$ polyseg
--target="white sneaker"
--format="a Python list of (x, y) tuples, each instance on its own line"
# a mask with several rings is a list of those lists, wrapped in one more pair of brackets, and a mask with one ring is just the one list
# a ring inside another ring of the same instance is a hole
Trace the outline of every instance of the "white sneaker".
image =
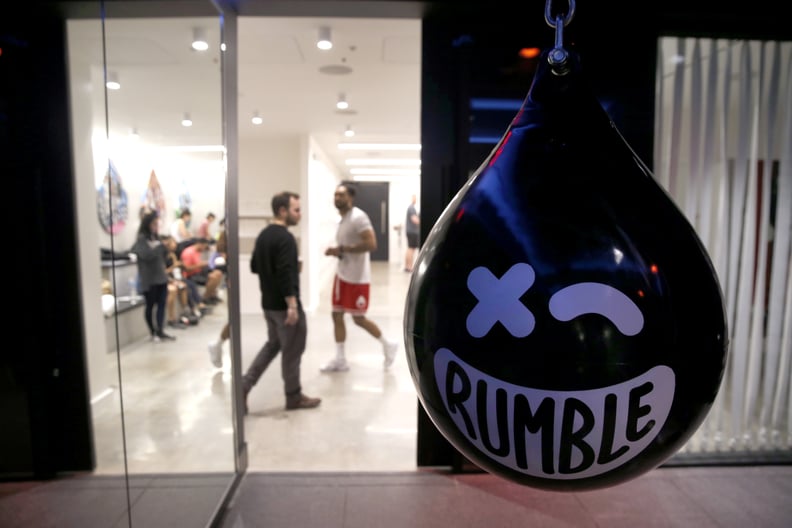
[(211, 363), (217, 368), (222, 368), (222, 343), (213, 342), (209, 343), (208, 347)]
[(322, 372), (344, 372), (349, 370), (349, 366), (345, 358), (335, 358), (319, 369)]
[(157, 343), (161, 342), (161, 338), (159, 336), (153, 335), (152, 335), (150, 339), (152, 342)]
[(384, 368), (387, 369), (392, 365), (395, 359), (398, 348), (398, 344), (394, 342), (389, 342), (383, 346), (384, 356), (385, 354), (384, 364)]

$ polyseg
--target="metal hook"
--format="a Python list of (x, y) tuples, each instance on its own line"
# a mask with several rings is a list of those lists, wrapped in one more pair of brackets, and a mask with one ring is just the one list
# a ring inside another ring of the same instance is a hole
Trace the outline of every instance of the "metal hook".
[(553, 0), (547, 0), (545, 10), (545, 18), (546, 22), (550, 27), (555, 28), (559, 27), (558, 21), (559, 17), (563, 19), (563, 26), (569, 25), (574, 15), (576, 7), (575, 6), (575, 0), (568, 0), (568, 9), (563, 17), (558, 16), (553, 16), (552, 9)]
[(568, 0), (568, 10), (563, 16), (559, 14), (553, 17), (552, 12), (553, 0), (547, 0), (545, 11), (545, 19), (548, 25), (555, 29), (555, 44), (553, 49), (549, 52), (547, 60), (551, 67), (551, 71), (556, 75), (566, 75), (570, 70), (568, 63), (569, 53), (563, 48), (563, 28), (572, 20), (575, 10), (575, 0)]

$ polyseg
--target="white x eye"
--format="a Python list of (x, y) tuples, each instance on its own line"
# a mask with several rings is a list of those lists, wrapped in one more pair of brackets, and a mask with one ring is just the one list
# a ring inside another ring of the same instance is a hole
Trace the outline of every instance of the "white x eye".
[(530, 288), (534, 281), (535, 275), (533, 268), (529, 265), (524, 263), (514, 264), (499, 280), (485, 267), (477, 267), (470, 272), (467, 283), (469, 289), (479, 301), (468, 316), (466, 323), (467, 329), (472, 337), (484, 337), (499, 320), (514, 337), (525, 337), (531, 333), (535, 325), (535, 318), (525, 305), (520, 301), (520, 297)]
[[(478, 302), (467, 317), (466, 326), (470, 336), (478, 338), (485, 336), (497, 322), (501, 323), (512, 336), (519, 338), (528, 336), (535, 328), (535, 317), (527, 307), (520, 301), (520, 297), (534, 284), (535, 272), (529, 264), (519, 263), (514, 265), (498, 280), (488, 268), (481, 266), (473, 269), (468, 276), (467, 286)], [(632, 336), (638, 334), (643, 327), (644, 319), (638, 306), (626, 295), (617, 289), (601, 283), (583, 282), (562, 288), (551, 297), (549, 307), (550, 314), (559, 321), (569, 321), (581, 315), (590, 313), (604, 316), (615, 325), (617, 329), (625, 335)]]

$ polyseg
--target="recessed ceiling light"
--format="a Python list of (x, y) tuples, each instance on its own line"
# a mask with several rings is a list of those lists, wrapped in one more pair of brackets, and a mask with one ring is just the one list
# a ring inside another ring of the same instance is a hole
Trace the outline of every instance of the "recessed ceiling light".
[(421, 169), (399, 168), (366, 167), (365, 167), (351, 168), (349, 173), (352, 175), (421, 175)]
[(405, 143), (339, 143), (337, 147), (341, 150), (378, 150), (411, 151), (421, 151), (421, 144)]
[(193, 37), (192, 48), (197, 51), (205, 51), (210, 47), (206, 39), (205, 30), (202, 28), (193, 28)]
[(380, 182), (385, 181), (402, 181), (409, 176), (399, 175), (378, 175), (367, 174), (363, 175), (353, 175), (351, 180), (355, 181)]
[(119, 90), (121, 87), (118, 77), (117, 73), (110, 70), (107, 74), (106, 87), (111, 90)]
[(162, 146), (158, 148), (163, 151), (180, 152), (217, 152), (226, 153), (225, 145), (182, 145), (180, 146)]
[(344, 136), (347, 137), (353, 137), (355, 134), (354, 130), (349, 125), (345, 128), (347, 129), (344, 131)]
[(193, 125), (193, 121), (192, 121), (189, 113), (185, 113), (181, 122), (182, 126), (186, 127), (190, 127)]
[(345, 160), (346, 165), (353, 166), (421, 166), (421, 160), (412, 158), (350, 158)]
[(255, 125), (260, 125), (263, 123), (263, 119), (259, 116), (259, 112), (257, 110), (252, 117), (251, 122)]
[(333, 45), (331, 35), (331, 31), (329, 27), (324, 26), (319, 28), (319, 36), (316, 45), (320, 50), (328, 50), (332, 49)]

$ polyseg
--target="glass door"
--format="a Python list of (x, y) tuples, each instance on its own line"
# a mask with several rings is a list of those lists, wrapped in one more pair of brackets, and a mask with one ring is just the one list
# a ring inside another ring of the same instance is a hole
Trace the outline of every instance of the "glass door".
[[(82, 277), (87, 298), (101, 286), (101, 308), (84, 307), (97, 476), (125, 476), (130, 524), (151, 527), (172, 522), (199, 526), (215, 516), (241, 471), (235, 447), (239, 433), (234, 425), (232, 362), (227, 352), (220, 368), (211, 359), (206, 345), (220, 334), (230, 314), (224, 268), (214, 267), (214, 257), (226, 217), (227, 163), (223, 116), (224, 18), (209, 1), (194, 3), (177, 14), (167, 12), (167, 7), (125, 2), (97, 3), (97, 16), (67, 21), (73, 134)], [(153, 256), (159, 253), (172, 260), (160, 271)], [(162, 519), (169, 510), (175, 518)]]

